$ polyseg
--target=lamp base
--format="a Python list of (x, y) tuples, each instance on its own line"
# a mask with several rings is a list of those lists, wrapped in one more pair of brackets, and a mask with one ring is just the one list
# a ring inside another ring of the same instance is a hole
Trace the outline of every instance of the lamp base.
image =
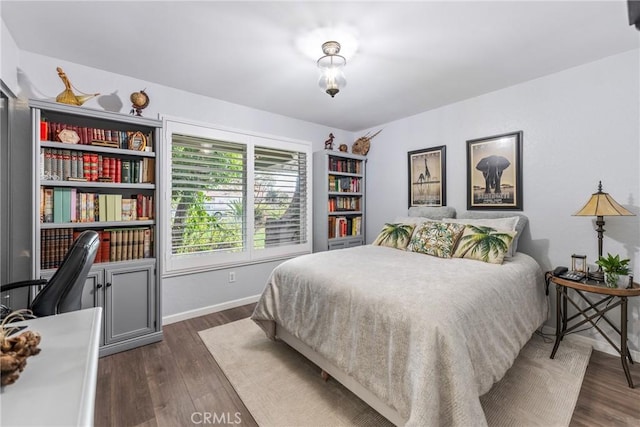
[(604, 272), (599, 270), (595, 270), (597, 271), (590, 271), (588, 274), (588, 279), (591, 280), (598, 282), (604, 282)]

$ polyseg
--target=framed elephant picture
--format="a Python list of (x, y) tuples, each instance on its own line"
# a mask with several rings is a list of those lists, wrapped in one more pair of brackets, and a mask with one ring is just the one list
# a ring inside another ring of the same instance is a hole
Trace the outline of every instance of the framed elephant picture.
[(422, 206), (431, 206), (435, 207), (446, 206), (446, 146), (439, 146), (430, 148), (412, 151), (408, 152), (409, 190), (409, 207)]
[(515, 132), (467, 141), (467, 210), (523, 210), (522, 199), (522, 131)]

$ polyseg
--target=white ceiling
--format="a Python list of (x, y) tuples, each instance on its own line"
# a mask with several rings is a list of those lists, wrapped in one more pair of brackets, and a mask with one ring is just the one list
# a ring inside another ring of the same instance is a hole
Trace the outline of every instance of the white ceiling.
[[(1, 16), (20, 50), (29, 51), (275, 113), (346, 130), (357, 131), (479, 95), (625, 51), (640, 47), (640, 32), (629, 26), (625, 0), (589, 1), (522, 1), (304, 2), (132, 1), (86, 1), (0, 1)], [(343, 44), (343, 50), (353, 50), (355, 45), (347, 42), (351, 36), (358, 43), (356, 52), (348, 55), (345, 73), (348, 84), (333, 100), (318, 88), (315, 60), (322, 55), (320, 44), (333, 37)], [(153, 100), (153, 86), (146, 89)]]

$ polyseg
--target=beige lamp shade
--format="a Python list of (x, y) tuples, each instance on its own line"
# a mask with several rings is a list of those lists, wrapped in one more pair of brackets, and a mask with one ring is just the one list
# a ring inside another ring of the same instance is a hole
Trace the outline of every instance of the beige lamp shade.
[(635, 214), (629, 211), (616, 202), (609, 194), (602, 191), (602, 185), (600, 181), (598, 188), (598, 192), (592, 194), (591, 198), (587, 202), (574, 216), (635, 216)]
[[(598, 187), (598, 191), (592, 194), (591, 198), (587, 202), (574, 216), (597, 216), (596, 227), (598, 242), (598, 259), (602, 258), (603, 248), (603, 238), (605, 221), (603, 216), (635, 216), (635, 214), (629, 211), (616, 202), (609, 194), (602, 191), (602, 184), (600, 180)], [(602, 281), (604, 277), (604, 273), (599, 265), (597, 272), (589, 272), (589, 278), (598, 281)]]

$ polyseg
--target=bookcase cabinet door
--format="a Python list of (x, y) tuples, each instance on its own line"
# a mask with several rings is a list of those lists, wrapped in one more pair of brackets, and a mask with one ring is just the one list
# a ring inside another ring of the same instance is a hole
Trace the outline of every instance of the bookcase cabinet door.
[(353, 247), (360, 246), (364, 244), (364, 240), (360, 237), (355, 237), (357, 238), (352, 238), (335, 240), (328, 242), (328, 250), (332, 250), (348, 248)]
[(92, 270), (88, 273), (82, 295), (82, 309), (97, 307), (103, 307), (104, 303), (102, 288), (104, 285), (104, 272), (101, 268), (100, 269)]
[[(81, 309), (84, 309), (103, 306), (103, 296), (102, 287), (104, 283), (104, 271), (101, 269), (93, 269), (88, 272), (82, 294), (81, 303)], [(54, 271), (46, 271), (41, 274), (40, 278), (48, 280), (53, 276)], [(31, 291), (34, 297), (41, 289), (45, 285), (42, 285)]]
[(105, 344), (107, 345), (153, 333), (156, 329), (155, 290), (155, 276), (153, 263), (129, 266), (117, 266), (105, 268)]

